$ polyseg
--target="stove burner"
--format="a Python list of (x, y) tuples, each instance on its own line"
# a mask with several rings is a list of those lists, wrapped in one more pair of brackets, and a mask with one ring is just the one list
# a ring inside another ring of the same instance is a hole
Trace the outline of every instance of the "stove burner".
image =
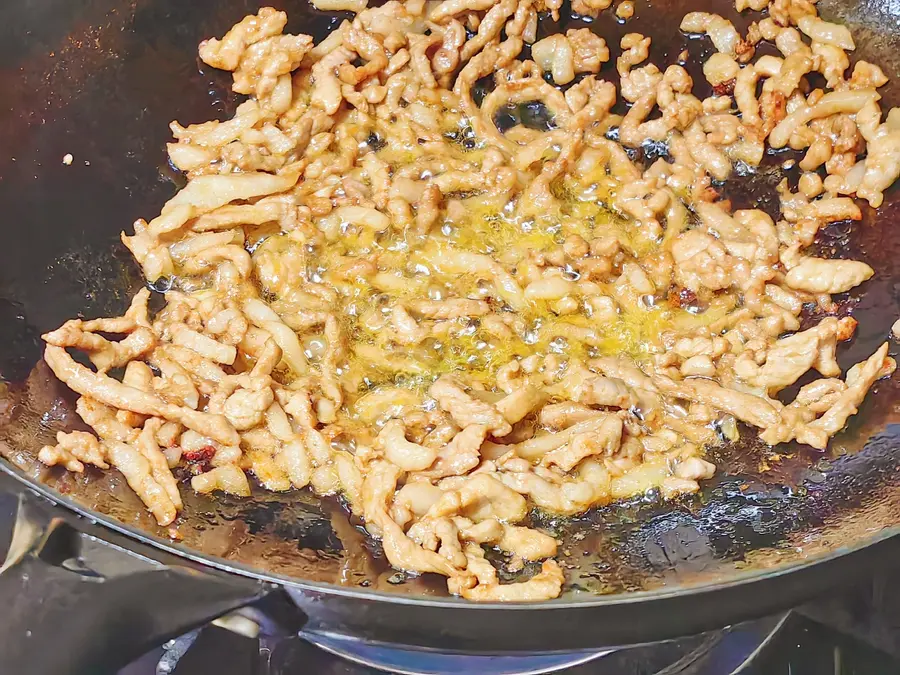
[(451, 673), (478, 673), (482, 675), (537, 675), (556, 672), (573, 675), (750, 675), (751, 664), (787, 623), (790, 613), (742, 624), (706, 634), (670, 641), (607, 651), (583, 651), (560, 654), (480, 655), (439, 653), (370, 643), (354, 638), (303, 631), (299, 636), (289, 637), (267, 634), (265, 620), (253, 622), (263, 631), (256, 637), (254, 631), (240, 630), (235, 634), (235, 621), (221, 621), (183, 636), (150, 653), (118, 675), (192, 675), (213, 671), (222, 675), (307, 675), (376, 675), (379, 671), (401, 675), (443, 675)]
[[(569, 652), (561, 654), (486, 655), (446, 654), (374, 644), (343, 636), (303, 633), (302, 638), (313, 645), (345, 660), (370, 668), (402, 675), (448, 675), (462, 672), (489, 675), (536, 675), (563, 671), (607, 675), (738, 675), (776, 634), (788, 618), (786, 614), (739, 625), (714, 632), (673, 641), (615, 650)], [(591, 664), (589, 668), (577, 668), (587, 663)]]
[(540, 675), (557, 672), (591, 662), (610, 654), (611, 650), (538, 655), (472, 655), (435, 653), (389, 646), (373, 645), (360, 640), (343, 636), (312, 634), (302, 635), (308, 642), (345, 660), (372, 668), (402, 675), (447, 675), (461, 673), (478, 673), (484, 675)]

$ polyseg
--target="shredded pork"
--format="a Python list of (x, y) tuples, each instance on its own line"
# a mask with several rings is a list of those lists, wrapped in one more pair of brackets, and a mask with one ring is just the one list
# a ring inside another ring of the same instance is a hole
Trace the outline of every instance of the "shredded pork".
[[(857, 410), (873, 383), (896, 369), (885, 346), (841, 377), (835, 350), (855, 333), (856, 321), (822, 316), (800, 331), (803, 306), (831, 307), (830, 295), (852, 290), (876, 272), (862, 261), (820, 259), (805, 251), (821, 226), (862, 217), (852, 194), (877, 207), (900, 172), (898, 111), (883, 116), (876, 89), (888, 80), (876, 65), (859, 62), (848, 75), (853, 40), (846, 27), (820, 20), (811, 2), (738, 2), (738, 8), (770, 11), (744, 36), (723, 16), (691, 11), (680, 28), (712, 44), (703, 72), (716, 95), (701, 101), (685, 68), (648, 63), (651, 39), (633, 32), (613, 46), (587, 28), (536, 39), (539, 12), (558, 16), (559, 2), (523, 0), (390, 1), (367, 10), (365, 0), (314, 0), (317, 8), (357, 12), (316, 46), (308, 35), (285, 35), (286, 14), (266, 7), (200, 47), (202, 61), (234, 74), (234, 91), (250, 96), (230, 121), (172, 126), (171, 161), (189, 180), (158, 217), (121, 236), (151, 283), (166, 278), (165, 307), (151, 319), (143, 289), (123, 317), (71, 321), (44, 336), (46, 363), (79, 396), (77, 412), (96, 433), (67, 432), (39, 453), (42, 462), (75, 471), (117, 469), (163, 526), (178, 518), (182, 477), (197, 491), (250, 496), (249, 475), (269, 491), (309, 488), (322, 495), (340, 493), (399, 570), (445, 575), (451, 591), (471, 600), (516, 601), (556, 598), (565, 584), (553, 537), (526, 525), (530, 508), (568, 516), (658, 487), (666, 498), (697, 491), (716, 469), (702, 454), (740, 419), (771, 445), (794, 440), (822, 449)], [(782, 184), (779, 222), (756, 210), (733, 211), (712, 185), (760, 163), (767, 146), (805, 151), (798, 193)], [(497, 128), (494, 113), (526, 104), (544, 108), (549, 128)], [(504, 552), (511, 570), (542, 563), (530, 580), (502, 584), (485, 546)], [(610, 112), (620, 93), (597, 75), (612, 57), (621, 78), (620, 95), (631, 105), (623, 117)], [(628, 154), (649, 140), (665, 146), (668, 159), (641, 165)], [(822, 374), (786, 404), (774, 396), (812, 370)], [(589, 18), (610, 7), (610, 0), (581, 0), (572, 10)], [(483, 77), (494, 80), (480, 105), (471, 89)], [(754, 56), (760, 41), (771, 42), (779, 55)], [(828, 90), (810, 88), (811, 73), (824, 75)], [(94, 369), (75, 361), (69, 350), (84, 352)], [(635, 6), (623, 1), (615, 12), (628, 19)]]

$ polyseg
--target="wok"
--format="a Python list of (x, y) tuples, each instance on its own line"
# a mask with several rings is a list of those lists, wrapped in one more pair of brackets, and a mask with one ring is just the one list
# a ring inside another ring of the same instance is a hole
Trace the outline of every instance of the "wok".
[[(117, 316), (142, 280), (117, 235), (136, 218), (155, 214), (181, 183), (164, 156), (170, 119), (191, 123), (230, 115), (237, 104), (228, 76), (200, 65), (195, 48), (201, 39), (222, 33), (258, 5), (247, 0), (29, 0), (0, 7), (0, 205), (0, 381), (0, 468), (23, 488), (10, 556), (0, 574), (0, 596), (5, 604), (0, 650), (6, 671), (50, 675), (113, 668), (151, 645), (237, 607), (266, 598), (272, 603), (288, 597), (300, 608), (307, 630), (430, 649), (488, 652), (580, 650), (641, 643), (694, 633), (773, 612), (849, 583), (870, 566), (900, 560), (900, 435), (897, 378), (879, 382), (863, 408), (825, 454), (792, 445), (770, 450), (748, 441), (716, 451), (720, 472), (694, 497), (668, 504), (652, 494), (568, 520), (534, 516), (537, 523), (558, 535), (568, 582), (562, 598), (537, 604), (479, 605), (444, 596), (429, 577), (411, 578), (391, 570), (337, 503), (300, 492), (279, 495), (260, 492), (247, 501), (189, 495), (176, 537), (156, 526), (118, 474), (74, 476), (36, 465), (36, 450), (60, 429), (78, 425), (71, 396), (40, 361), (39, 335), (77, 314)], [(870, 355), (900, 313), (900, 250), (890, 230), (900, 214), (900, 199), (894, 190), (877, 214), (869, 210), (862, 224), (830, 226), (816, 245), (834, 255), (867, 259), (877, 276), (839, 304), (861, 321), (856, 338), (839, 353), (844, 368)], [(708, 41), (687, 39), (675, 29), (685, 11), (706, 9), (727, 15), (742, 30), (748, 22), (725, 0), (640, 1), (635, 19), (620, 26), (610, 11), (591, 25), (612, 43), (633, 30), (653, 37), (652, 62), (670, 64), (685, 46), (694, 60), (707, 55)], [(900, 16), (895, 2), (821, 0), (820, 12), (851, 24), (858, 47), (852, 56), (878, 62), (888, 74), (900, 73)], [(751, 176), (734, 178), (723, 188), (740, 209), (750, 204), (776, 212), (775, 189), (790, 155), (778, 154)], [(322, 37), (344, 17), (312, 11), (305, 1), (271, 1), (290, 15), (288, 30)], [(886, 104), (898, 105), (899, 78), (882, 90)], [(542, 32), (560, 29), (546, 19)]]

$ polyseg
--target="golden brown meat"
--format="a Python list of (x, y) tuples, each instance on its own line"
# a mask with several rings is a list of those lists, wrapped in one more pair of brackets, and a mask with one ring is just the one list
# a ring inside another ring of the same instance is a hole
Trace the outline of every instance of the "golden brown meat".
[[(163, 308), (150, 319), (150, 290), (141, 290), (121, 317), (73, 320), (46, 334), (45, 360), (58, 378), (80, 395), (75, 410), (95, 433), (63, 432), (38, 458), (71, 471), (118, 470), (163, 526), (178, 518), (182, 475), (196, 492), (251, 496), (251, 479), (269, 491), (309, 488), (318, 495), (339, 495), (398, 569), (444, 575), (450, 591), (474, 601), (524, 601), (557, 597), (565, 582), (553, 536), (524, 524), (530, 508), (565, 517), (657, 488), (666, 500), (695, 492), (717, 469), (703, 454), (741, 419), (771, 445), (795, 440), (822, 449), (856, 412), (876, 380), (895, 371), (886, 345), (840, 378), (837, 351), (856, 329), (855, 319), (826, 316), (800, 331), (804, 306), (834, 311), (831, 295), (852, 290), (878, 272), (862, 261), (815, 258), (808, 249), (825, 224), (863, 218), (853, 194), (876, 208), (900, 173), (900, 118), (896, 109), (883, 114), (876, 90), (888, 81), (879, 66), (847, 57), (855, 42), (845, 26), (821, 20), (807, 0), (738, 0), (736, 8), (767, 12), (744, 34), (716, 13), (689, 12), (679, 27), (713, 43), (701, 71), (714, 92), (701, 101), (686, 64), (651, 64), (651, 38), (631, 32), (609, 47), (591, 25), (538, 39), (538, 15), (560, 16), (560, 0), (443, 0), (439, 3), (314, 0), (320, 9), (356, 12), (315, 46), (308, 35), (285, 35), (286, 13), (265, 7), (199, 47), (203, 62), (233, 73), (235, 91), (248, 96), (229, 120), (173, 125), (168, 157), (188, 181), (157, 215), (121, 237), (151, 282), (166, 281)], [(767, 148), (802, 151), (798, 192), (781, 183), (778, 222), (759, 209), (734, 210), (719, 185), (759, 166)], [(504, 551), (509, 572), (543, 560), (539, 574), (507, 585), (485, 555), (485, 545)], [(593, 18), (610, 6), (609, 0), (575, 0), (572, 12)], [(773, 397), (815, 369), (822, 377), (804, 385), (789, 404)], [(604, 81), (603, 66), (614, 55), (621, 84)], [(668, 155), (654, 162), (632, 159), (636, 148)], [(615, 14), (626, 21), (636, 8), (625, 0)], [(776, 51), (756, 57), (756, 45), (765, 39)], [(821, 73), (825, 87), (808, 86)]]

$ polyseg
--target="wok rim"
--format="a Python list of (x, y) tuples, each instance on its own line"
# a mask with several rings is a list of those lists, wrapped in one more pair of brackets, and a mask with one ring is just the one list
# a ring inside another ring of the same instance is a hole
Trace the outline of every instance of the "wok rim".
[(259, 569), (243, 563), (230, 561), (175, 542), (171, 542), (87, 507), (28, 476), (4, 457), (0, 457), (0, 470), (54, 505), (139, 543), (217, 571), (266, 582), (291, 590), (323, 594), (357, 600), (433, 609), (506, 610), (525, 612), (544, 610), (585, 610), (601, 607), (606, 608), (677, 599), (701, 598), (813, 570), (882, 543), (900, 534), (900, 524), (885, 528), (853, 545), (840, 546), (824, 554), (770, 569), (740, 572), (723, 582), (705, 582), (690, 586), (605, 594), (586, 594), (584, 599), (553, 599), (536, 602), (473, 602), (457, 597), (436, 597), (396, 594), (383, 591), (344, 587), (333, 583), (301, 579)]

